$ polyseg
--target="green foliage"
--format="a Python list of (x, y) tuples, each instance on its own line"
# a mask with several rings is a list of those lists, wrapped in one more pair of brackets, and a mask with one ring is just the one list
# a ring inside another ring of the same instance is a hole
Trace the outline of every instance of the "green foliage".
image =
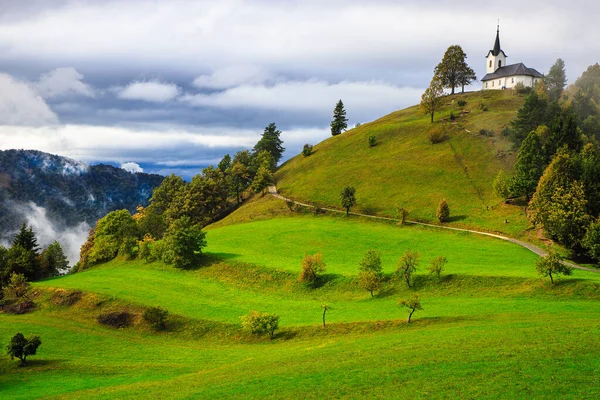
[(303, 147), (302, 153), (304, 157), (307, 157), (311, 155), (313, 151), (313, 146), (309, 144), (305, 144)]
[(342, 206), (342, 207), (346, 209), (346, 215), (349, 215), (350, 208), (356, 205), (356, 199), (355, 195), (356, 191), (354, 187), (345, 187), (340, 193), (340, 202)]
[(511, 179), (507, 176), (503, 170), (500, 170), (495, 178), (492, 186), (496, 195), (501, 198), (505, 200), (511, 196), (511, 192), (510, 188), (511, 184)]
[(595, 221), (590, 224), (582, 241), (582, 246), (587, 249), (588, 253), (592, 258), (598, 262), (600, 261), (600, 221)]
[(360, 267), (360, 271), (372, 271), (378, 274), (382, 274), (381, 252), (373, 250), (368, 250), (364, 255), (359, 263)]
[(139, 237), (139, 228), (136, 222), (127, 210), (118, 210), (109, 213), (103, 218), (99, 220), (94, 230), (94, 234), (86, 262), (87, 266), (107, 261), (115, 257), (120, 253), (127, 256), (131, 255)]
[(550, 130), (549, 137), (545, 144), (545, 150), (546, 154), (550, 159), (560, 148), (565, 147), (571, 151), (578, 152), (583, 148), (583, 141), (580, 129), (578, 127), (574, 116), (570, 114), (561, 114), (554, 119), (550, 126)]
[(166, 323), (168, 315), (168, 310), (158, 306), (159, 307), (151, 307), (146, 309), (143, 314), (143, 319), (147, 322), (156, 330), (162, 330), (166, 328)]
[(253, 153), (256, 155), (264, 151), (268, 152), (273, 158), (276, 164), (278, 163), (282, 156), (285, 149), (282, 145), (282, 140), (280, 139), (281, 131), (277, 129), (275, 123), (270, 123), (265, 129), (261, 138), (256, 144), (253, 149)]
[(202, 255), (202, 250), (206, 245), (205, 234), (199, 225), (193, 225), (189, 217), (184, 216), (173, 222), (167, 231), (163, 240), (165, 247), (169, 250), (164, 252), (162, 258), (165, 263), (171, 264), (177, 268), (184, 269), (192, 267), (199, 262)]
[(536, 91), (532, 91), (525, 99), (525, 102), (522, 108), (518, 110), (517, 118), (511, 122), (511, 138), (518, 146), (525, 139), (530, 132), (534, 131), (538, 126), (547, 124), (548, 120), (547, 111), (548, 107), (548, 103), (546, 100), (539, 97)]
[(240, 317), (242, 324), (242, 328), (247, 331), (258, 336), (268, 334), (271, 340), (274, 338), (274, 333), (278, 328), (279, 316), (275, 314), (263, 313), (252, 310), (249, 315), (247, 315)]
[(27, 251), (32, 252), (35, 258), (39, 255), (39, 246), (34, 232), (32, 227), (24, 223), (19, 231), (14, 238), (12, 242), (12, 246), (20, 246)]
[(435, 144), (443, 142), (447, 137), (445, 129), (442, 127), (437, 126), (432, 128), (428, 131), (428, 137), (429, 141), (431, 144)]
[(375, 147), (377, 143), (375, 135), (371, 135), (370, 137), (369, 135), (368, 141), (369, 147)]
[(402, 308), (407, 308), (409, 311), (409, 315), (406, 323), (410, 323), (411, 321), (412, 316), (414, 312), (419, 310), (423, 310), (418, 294), (415, 294), (412, 298), (408, 299), (400, 299), (398, 303), (398, 305)]
[(322, 258), (322, 254), (320, 253), (310, 255), (305, 255), (302, 261), (301, 268), (301, 272), (299, 276), (299, 281), (305, 283), (312, 283), (315, 287), (318, 280), (320, 274), (324, 273), (326, 269), (326, 265)]
[(560, 256), (554, 251), (550, 250), (546, 256), (538, 259), (536, 262), (536, 269), (539, 275), (546, 277), (546, 276), (550, 277), (552, 285), (554, 282), (553, 275), (561, 274), (567, 276), (572, 275), (572, 268), (564, 264)]
[(242, 201), (242, 192), (247, 188), (250, 183), (250, 178), (248, 166), (234, 159), (234, 163), (231, 169), (230, 191), (235, 197), (237, 203), (240, 204)]
[(450, 217), (450, 209), (448, 204), (446, 200), (445, 199), (441, 199), (438, 205), (436, 212), (436, 217), (439, 221), (443, 223), (448, 221)]
[(438, 283), (441, 281), (441, 275), (444, 270), (447, 263), (447, 261), (446, 257), (440, 256), (437, 257), (432, 259), (430, 264), (428, 268), (429, 273), (434, 276), (435, 276)]
[(255, 193), (264, 193), (266, 189), (270, 186), (274, 184), (274, 176), (271, 170), (267, 167), (263, 165), (258, 170), (254, 179), (252, 183), (252, 188)]
[(476, 79), (475, 73), (466, 63), (466, 55), (460, 45), (451, 45), (446, 51), (441, 62), (435, 67), (435, 75), (439, 77), (441, 84), (445, 87), (451, 88), (451, 94), (455, 93), (454, 88), (461, 85), (464, 93), (464, 86), (468, 85)]
[(409, 211), (406, 209), (398, 205), (396, 207), (396, 218), (400, 220), (400, 224), (403, 225), (404, 225), (409, 214)]
[(340, 134), (347, 129), (347, 124), (348, 120), (346, 117), (346, 112), (344, 108), (344, 105), (341, 99), (340, 99), (335, 106), (333, 114), (333, 118), (330, 124), (332, 137)]
[(27, 357), (32, 355), (36, 355), (38, 349), (41, 344), (41, 340), (39, 336), (35, 335), (30, 336), (26, 337), (20, 333), (16, 333), (11, 339), (7, 347), (7, 355), (9, 355), (11, 359), (17, 358), (21, 361), (21, 365), (26, 365), (26, 361)]
[(10, 276), (9, 280), (2, 290), (4, 299), (9, 301), (20, 302), (24, 301), (29, 299), (29, 295), (31, 291), (31, 288), (29, 283), (24, 275), (13, 272)]
[(144, 260), (147, 262), (151, 262), (156, 260), (152, 251), (152, 249), (156, 241), (150, 234), (146, 234), (143, 239), (137, 242), (138, 250), (137, 255), (138, 259)]
[(378, 290), (382, 287), (383, 281), (383, 275), (372, 270), (361, 270), (358, 274), (357, 279), (359, 288), (369, 291), (372, 298), (374, 295), (374, 291)]
[(43, 250), (40, 256), (40, 277), (45, 278), (59, 275), (61, 272), (65, 272), (68, 268), (68, 261), (58, 241), (55, 241)]
[(529, 200), (536, 189), (539, 180), (543, 173), (546, 163), (544, 152), (542, 146), (541, 138), (538, 133), (534, 131), (529, 134), (523, 142), (519, 150), (517, 160), (515, 167), (515, 175), (510, 185), (510, 192), (518, 196), (524, 195)]
[(544, 80), (549, 97), (551, 101), (557, 101), (560, 97), (566, 85), (566, 79), (565, 64), (562, 59), (558, 58), (554, 64), (553, 64), (548, 73), (544, 78)]
[(226, 173), (231, 168), (232, 164), (232, 160), (230, 155), (226, 153), (219, 163), (217, 167), (217, 169), (223, 173)]
[(419, 262), (420, 257), (419, 253), (411, 250), (406, 250), (397, 262), (395, 274), (397, 278), (403, 279), (409, 288), (411, 287), (411, 280), (412, 276), (417, 269)]
[(460, 107), (465, 107), (467, 103), (466, 100), (462, 99), (460, 99), (457, 101), (457, 105)]
[(421, 96), (421, 100), (420, 107), (424, 114), (429, 114), (431, 119), (431, 123), (433, 123), (435, 111), (439, 109), (442, 105), (443, 89), (441, 79), (435, 74), (431, 81), (429, 86)]
[(150, 201), (157, 214), (163, 214), (169, 207), (177, 195), (183, 190), (185, 183), (181, 177), (174, 174), (172, 174), (165, 178), (160, 185), (154, 190)]

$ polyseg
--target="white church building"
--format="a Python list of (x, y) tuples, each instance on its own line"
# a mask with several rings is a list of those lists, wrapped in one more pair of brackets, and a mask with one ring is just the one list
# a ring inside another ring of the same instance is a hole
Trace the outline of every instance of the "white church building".
[(522, 63), (506, 65), (507, 56), (501, 48), (499, 36), (499, 26), (495, 42), (493, 49), (489, 51), (486, 57), (486, 74), (482, 79), (482, 90), (503, 89), (509, 89), (520, 83), (527, 87), (533, 87), (539, 81), (543, 79), (543, 75), (535, 69), (527, 67)]

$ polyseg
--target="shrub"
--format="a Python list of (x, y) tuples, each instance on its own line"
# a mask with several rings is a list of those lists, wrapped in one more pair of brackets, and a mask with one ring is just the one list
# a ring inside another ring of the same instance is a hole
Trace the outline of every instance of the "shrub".
[(493, 131), (485, 129), (480, 129), (479, 134), (483, 136), (487, 136), (490, 137), (494, 135), (493, 132)]
[(431, 144), (435, 144), (443, 142), (446, 138), (446, 134), (444, 130), (437, 127), (431, 129), (428, 133), (428, 137)]
[(450, 216), (450, 209), (448, 204), (446, 200), (445, 199), (441, 199), (439, 203), (438, 207), (436, 211), (436, 216), (440, 222), (447, 222)]
[(375, 135), (371, 135), (370, 137), (369, 135), (368, 141), (369, 147), (373, 147), (377, 144)]
[(438, 282), (440, 282), (441, 278), (441, 273), (443, 272), (445, 264), (447, 263), (447, 259), (442, 256), (440, 256), (433, 259), (432, 260), (430, 265), (428, 268), (430, 274), (436, 277)]
[(456, 120), (456, 116), (455, 116), (454, 112), (451, 112), (449, 118), (451, 121), (455, 121)]
[(252, 310), (249, 315), (240, 317), (242, 324), (242, 328), (247, 331), (258, 336), (268, 334), (271, 340), (273, 339), (275, 330), (278, 329), (279, 316), (275, 314), (263, 313)]
[(302, 151), (303, 156), (306, 157), (311, 155), (313, 151), (313, 146), (309, 144), (305, 144)]
[(519, 94), (527, 94), (531, 92), (532, 90), (532, 88), (530, 87), (526, 87), (522, 82), (518, 82), (514, 87), (516, 92)]
[(459, 107), (463, 107), (467, 104), (466, 100), (461, 99), (457, 101), (457, 103)]
[(119, 312), (113, 312), (101, 314), (97, 317), (98, 323), (116, 328), (121, 328), (128, 327), (132, 325), (132, 315), (128, 312), (123, 311)]
[(82, 291), (74, 291), (58, 290), (53, 293), (51, 297), (51, 302), (56, 305), (61, 306), (72, 306), (80, 300), (82, 296)]
[(292, 200), (288, 200), (290, 199), (286, 200), (286, 206), (288, 207), (289, 211), (292, 211), (292, 213), (295, 209), (295, 202)]
[(397, 268), (395, 273), (397, 277), (403, 279), (406, 283), (409, 288), (411, 287), (411, 279), (413, 274), (416, 270), (419, 263), (419, 253), (410, 250), (406, 250), (397, 263)]
[(143, 319), (147, 322), (156, 330), (161, 330), (166, 328), (166, 322), (168, 315), (168, 310), (164, 309), (160, 307), (150, 307), (144, 311), (143, 315)]
[(319, 274), (323, 273), (326, 269), (326, 265), (322, 258), (322, 254), (318, 253), (313, 255), (305, 255), (302, 261), (301, 270), (299, 277), (299, 281), (305, 283), (312, 283), (314, 287), (318, 280)]

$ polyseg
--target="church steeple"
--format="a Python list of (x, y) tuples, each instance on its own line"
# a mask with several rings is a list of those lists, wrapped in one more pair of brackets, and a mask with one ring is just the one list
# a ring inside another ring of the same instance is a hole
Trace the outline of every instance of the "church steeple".
[(499, 25), (498, 23), (497, 29), (497, 33), (494, 46), (492, 51), (492, 55), (497, 57), (501, 50), (500, 44), (499, 33)]

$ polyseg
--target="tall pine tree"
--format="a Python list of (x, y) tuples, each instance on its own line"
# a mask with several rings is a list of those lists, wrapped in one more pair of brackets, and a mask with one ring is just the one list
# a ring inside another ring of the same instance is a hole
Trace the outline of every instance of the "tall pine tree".
[(549, 97), (551, 101), (557, 101), (560, 97), (563, 91), (566, 84), (566, 79), (565, 64), (563, 60), (559, 58), (555, 63), (550, 69), (544, 80), (548, 93)]
[(344, 108), (344, 104), (340, 98), (334, 109), (333, 115), (333, 119), (330, 124), (332, 137), (340, 134), (347, 128), (347, 124), (348, 120), (346, 117), (346, 112)]
[(510, 192), (516, 195), (525, 195), (528, 201), (536, 189), (538, 182), (544, 171), (545, 165), (545, 157), (540, 138), (538, 133), (534, 131), (529, 134), (520, 147), (517, 160), (515, 167), (515, 175), (511, 183)]
[(258, 155), (263, 151), (267, 151), (274, 157), (275, 163), (279, 162), (282, 156), (285, 149), (282, 145), (283, 141), (280, 139), (281, 131), (277, 129), (275, 123), (270, 123), (265, 129), (263, 134), (261, 138), (254, 147), (253, 151), (253, 155)]

